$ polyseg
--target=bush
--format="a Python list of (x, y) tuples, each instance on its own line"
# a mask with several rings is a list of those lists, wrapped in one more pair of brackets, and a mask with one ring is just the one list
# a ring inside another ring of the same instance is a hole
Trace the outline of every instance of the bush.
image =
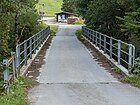
[(138, 57), (135, 61), (135, 67), (133, 71), (132, 69), (132, 73), (137, 74), (135, 75), (140, 75), (140, 57)]
[(84, 25), (84, 20), (80, 19), (77, 20), (73, 23), (76, 25)]
[(82, 32), (81, 28), (80, 30), (77, 30), (76, 33), (75, 33), (78, 38), (81, 37), (82, 33)]
[(58, 26), (52, 25), (50, 25), (50, 34), (52, 37), (55, 36), (58, 29)]

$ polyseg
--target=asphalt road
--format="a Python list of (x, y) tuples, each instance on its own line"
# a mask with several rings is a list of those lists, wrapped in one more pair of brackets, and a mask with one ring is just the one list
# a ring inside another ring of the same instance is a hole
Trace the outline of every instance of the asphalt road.
[(45, 63), (42, 67), (41, 69), (41, 73), (39, 78), (39, 82), (40, 84), (29, 91), (29, 93), (28, 98), (31, 103), (31, 105), (140, 105), (140, 89), (130, 86), (131, 85), (121, 83), (116, 79), (101, 66), (99, 65), (97, 61), (95, 61), (83, 44), (79, 41), (78, 40), (74, 34), (76, 30), (80, 28), (79, 26), (65, 25), (60, 25), (58, 30), (57, 35), (53, 40), (52, 44), (50, 48), (45, 57)]

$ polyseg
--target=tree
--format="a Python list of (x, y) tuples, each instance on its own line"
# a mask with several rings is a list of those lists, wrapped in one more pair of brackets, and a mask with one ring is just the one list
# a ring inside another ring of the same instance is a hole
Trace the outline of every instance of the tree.
[(75, 12), (75, 0), (63, 0), (63, 4), (61, 9), (66, 12), (76, 13)]
[(134, 45), (135, 45), (136, 49), (136, 56), (139, 56), (140, 54), (140, 48), (139, 44), (140, 40), (140, 8), (136, 8), (138, 9), (131, 12), (128, 12), (126, 16), (123, 17), (125, 18), (120, 18), (119, 16), (119, 18), (122, 22), (122, 24), (120, 24), (122, 33), (123, 33), (128, 37), (128, 41)]
[(19, 43), (23, 41), (31, 36), (39, 30), (40, 24), (38, 21), (38, 18), (39, 16), (36, 11), (35, 6), (38, 1), (39, 0), (1, 0), (0, 3), (0, 20), (1, 18), (0, 24), (1, 28), (0, 29), (0, 58), (3, 57), (8, 57), (6, 56), (10, 55), (10, 50), (15, 51), (15, 47), (17, 43)]
[(85, 0), (76, 0), (77, 14), (78, 12), (80, 16), (81, 15), (85, 20), (85, 23), (88, 27), (101, 32), (109, 35), (117, 37), (118, 31), (119, 33), (120, 28), (118, 24), (118, 20), (117, 20), (116, 16), (121, 16), (123, 15), (121, 11), (120, 6), (117, 1), (117, 0), (88, 0), (89, 1)]

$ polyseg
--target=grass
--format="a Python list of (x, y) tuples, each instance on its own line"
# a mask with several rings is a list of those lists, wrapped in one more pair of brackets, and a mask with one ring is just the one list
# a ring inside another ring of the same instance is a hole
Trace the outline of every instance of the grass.
[(56, 36), (56, 33), (58, 29), (58, 26), (52, 25), (50, 25), (50, 36), (52, 37)]
[(81, 30), (77, 30), (76, 33), (75, 33), (78, 38), (82, 38), (82, 30), (80, 29)]
[(36, 84), (36, 82), (26, 77), (20, 77), (19, 80), (15, 80), (13, 84), (11, 86), (10, 95), (6, 95), (3, 93), (0, 94), (0, 105), (28, 105), (27, 100), (25, 98), (27, 93), (27, 89), (30, 88)]
[(111, 69), (113, 70), (112, 71), (117, 74), (120, 75), (122, 75), (122, 72), (119, 68), (115, 67)]
[(125, 83), (128, 83), (136, 87), (140, 88), (140, 76), (138, 75), (134, 75), (132, 76), (127, 76), (123, 78), (122, 79), (121, 81)]
[(62, 7), (62, 1), (64, 0), (39, 0), (39, 2), (36, 6), (36, 8), (38, 11), (45, 12), (46, 16), (49, 17), (54, 17), (55, 15), (55, 13), (60, 12)]

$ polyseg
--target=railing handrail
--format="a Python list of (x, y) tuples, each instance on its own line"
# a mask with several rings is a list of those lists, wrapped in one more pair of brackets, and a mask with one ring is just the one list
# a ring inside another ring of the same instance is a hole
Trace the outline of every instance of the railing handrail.
[[(16, 76), (17, 78), (19, 74), (20, 76), (20, 71), (21, 67), (25, 65), (26, 67), (27, 63), (27, 60), (31, 59), (33, 54), (36, 54), (36, 50), (38, 50), (42, 43), (48, 38), (50, 32), (50, 28), (48, 25), (48, 27), (35, 34), (29, 38), (25, 40), (21, 43), (16, 46), (16, 52), (12, 52), (11, 55), (12, 57), (9, 59), (7, 59), (3, 60), (4, 72), (4, 88), (6, 93), (9, 94), (9, 88), (10, 82), (9, 84), (11, 77), (15, 78)], [(9, 67), (13, 68), (12, 69), (12, 76), (10, 76), (10, 72)]]
[[(134, 67), (135, 53), (135, 46), (131, 44), (127, 43), (117, 39), (101, 33), (93, 30), (89, 28), (88, 28), (85, 26), (83, 26), (82, 29), (83, 35), (88, 39), (101, 50), (103, 50), (106, 55), (107, 53), (110, 57), (110, 59), (113, 59), (117, 61), (118, 65), (122, 65), (123, 66), (127, 69), (128, 69), (128, 71), (132, 69)], [(123, 48), (125, 45), (126, 49), (124, 50)], [(124, 57), (122, 57), (122, 55), (123, 53)], [(117, 59), (114, 57), (115, 55), (117, 58)], [(117, 44), (117, 46), (114, 45)], [(117, 52), (114, 51), (116, 50)]]

